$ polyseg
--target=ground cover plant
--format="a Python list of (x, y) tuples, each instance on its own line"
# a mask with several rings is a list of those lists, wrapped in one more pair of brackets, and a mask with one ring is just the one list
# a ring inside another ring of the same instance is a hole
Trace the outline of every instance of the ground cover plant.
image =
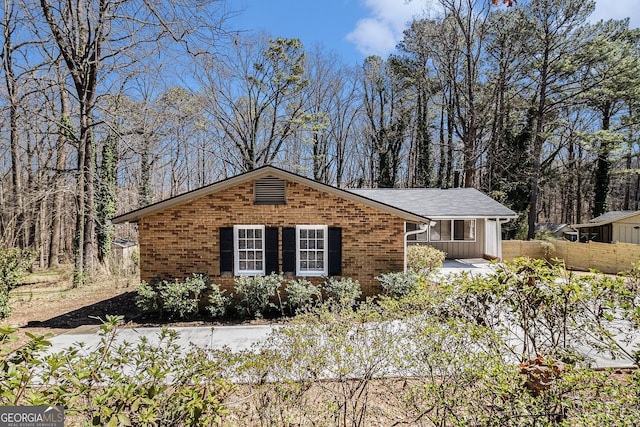
[(35, 260), (36, 255), (35, 251), (15, 249), (0, 249), (0, 319), (7, 317), (11, 311), (9, 303), (9, 293), (11, 289), (19, 285)]

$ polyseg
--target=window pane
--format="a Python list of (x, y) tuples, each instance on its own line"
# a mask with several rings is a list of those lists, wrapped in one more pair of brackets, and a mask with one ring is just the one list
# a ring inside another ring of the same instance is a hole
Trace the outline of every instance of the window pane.
[(321, 274), (325, 273), (324, 268), (324, 260), (326, 244), (325, 240), (326, 233), (324, 228), (321, 227), (317, 228), (299, 228), (297, 247), (298, 251), (298, 270), (305, 273)]
[(470, 241), (475, 240), (475, 220), (454, 220), (454, 240), (463, 240)]
[(441, 240), (445, 241), (449, 241), (452, 240), (451, 227), (451, 220), (442, 220), (441, 223)]
[(465, 239), (468, 240), (475, 240), (475, 220), (468, 220), (466, 221), (465, 232)]
[(239, 272), (256, 272), (260, 273), (263, 268), (263, 264), (262, 259), (264, 255), (263, 248), (263, 235), (262, 228), (251, 228), (246, 226), (242, 228), (238, 227), (237, 232), (237, 237), (236, 246), (237, 244), (236, 254), (238, 261), (237, 268)]

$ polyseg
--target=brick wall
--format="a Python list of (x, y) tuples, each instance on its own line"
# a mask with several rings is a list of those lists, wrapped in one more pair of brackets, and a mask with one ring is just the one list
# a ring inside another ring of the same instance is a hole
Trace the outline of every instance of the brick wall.
[(316, 224), (342, 228), (342, 276), (356, 279), (361, 283), (364, 296), (379, 293), (380, 287), (374, 277), (385, 272), (402, 271), (404, 254), (403, 238), (404, 220), (382, 211), (293, 182), (287, 182), (286, 189), (287, 204), (278, 206), (253, 206), (253, 182), (249, 181), (190, 202), (146, 217), (139, 221), (140, 267), (141, 280), (149, 281), (156, 276), (163, 279), (188, 277), (193, 273), (205, 273), (215, 282), (228, 289), (232, 289), (233, 277), (220, 277), (219, 240), (219, 228), (245, 224), (253, 224), (279, 228), (279, 238), (282, 239), (282, 228), (305, 224)]

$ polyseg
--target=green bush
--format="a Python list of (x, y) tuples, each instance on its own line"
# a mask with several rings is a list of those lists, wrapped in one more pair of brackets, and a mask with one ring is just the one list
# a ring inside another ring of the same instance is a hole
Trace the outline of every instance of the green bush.
[(9, 297), (9, 293), (11, 289), (21, 283), (22, 280), (33, 263), (36, 256), (36, 252), (28, 250), (23, 250), (15, 249), (0, 249), (0, 320), (6, 317), (10, 314)]
[(406, 272), (397, 272), (387, 273), (375, 278), (381, 283), (383, 294), (393, 297), (402, 297), (407, 295), (416, 290), (421, 282), (421, 276), (411, 271)]
[(18, 285), (31, 267), (36, 258), (37, 252), (29, 250), (14, 249), (4, 249), (0, 250), (0, 283), (5, 284), (10, 289)]
[(345, 305), (354, 305), (356, 300), (361, 296), (362, 292), (359, 282), (350, 278), (346, 278), (336, 279), (332, 277), (324, 282), (323, 288), (328, 298)]
[(209, 304), (206, 306), (206, 310), (214, 317), (221, 317), (225, 315), (229, 306), (231, 302), (231, 298), (225, 295), (225, 290), (221, 289), (219, 285), (215, 284), (211, 284), (209, 296), (208, 300)]
[(0, 382), (2, 389), (0, 405), (60, 405), (65, 407), (66, 425), (141, 426), (161, 425), (184, 426), (218, 425), (226, 411), (226, 400), (233, 387), (230, 382), (219, 379), (221, 369), (216, 359), (211, 357), (210, 351), (194, 347), (184, 347), (177, 343), (178, 333), (164, 328), (153, 343), (145, 339), (135, 343), (125, 342), (117, 345), (117, 325), (122, 319), (108, 315), (107, 322), (100, 327), (101, 342), (96, 349), (74, 348), (50, 355), (45, 354), (50, 344), (46, 336), (38, 337), (29, 334), (30, 340), (24, 348), (15, 352), (6, 349), (4, 345), (15, 340), (16, 328), (0, 327)]
[(292, 315), (299, 311), (314, 304), (322, 299), (321, 291), (319, 287), (313, 284), (309, 281), (305, 279), (299, 279), (288, 282), (286, 290), (287, 294), (287, 304)]
[(166, 313), (171, 317), (176, 317), (182, 319), (189, 318), (197, 313), (201, 294), (207, 287), (207, 280), (206, 276), (194, 274), (193, 277), (181, 281), (177, 279), (173, 281), (160, 281), (150, 285), (144, 282), (139, 285), (137, 289), (138, 296), (136, 302), (137, 306), (144, 312), (159, 312), (161, 317)]
[(234, 281), (235, 294), (239, 298), (238, 311), (242, 314), (250, 317), (261, 318), (266, 314), (268, 310), (273, 309), (278, 307), (271, 301), (277, 296), (279, 297), (279, 290), (284, 280), (282, 275), (271, 274), (267, 276), (255, 276), (257, 277), (243, 276), (237, 277)]
[(412, 271), (418, 274), (427, 275), (436, 269), (441, 267), (446, 256), (446, 253), (430, 246), (422, 245), (412, 245), (407, 248), (407, 270)]

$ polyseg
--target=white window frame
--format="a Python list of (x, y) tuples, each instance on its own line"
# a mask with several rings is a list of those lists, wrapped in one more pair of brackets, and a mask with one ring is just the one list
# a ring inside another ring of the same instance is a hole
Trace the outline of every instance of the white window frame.
[[(237, 276), (259, 276), (265, 274), (265, 225), (235, 225), (233, 229), (234, 241), (234, 274)], [(261, 257), (262, 265), (262, 270), (250, 270), (246, 269), (242, 270), (240, 268), (240, 253), (241, 251), (239, 243), (239, 230), (261, 230), (262, 240), (262, 259)]]
[[(450, 224), (450, 240), (432, 240), (431, 229), (430, 230), (429, 241), (434, 243), (443, 242), (466, 242), (471, 243), (477, 241), (477, 218), (447, 218), (445, 219), (434, 219), (434, 221), (439, 222), (443, 222), (448, 221)], [(465, 240), (467, 239), (455, 239), (455, 225), (454, 221), (471, 221), (473, 225), (473, 239)]]
[[(328, 225), (296, 225), (296, 276), (305, 277), (320, 277), (328, 275)], [(322, 271), (315, 269), (301, 269), (301, 251), (305, 251), (309, 249), (300, 250), (300, 230), (323, 230), (323, 269)]]

